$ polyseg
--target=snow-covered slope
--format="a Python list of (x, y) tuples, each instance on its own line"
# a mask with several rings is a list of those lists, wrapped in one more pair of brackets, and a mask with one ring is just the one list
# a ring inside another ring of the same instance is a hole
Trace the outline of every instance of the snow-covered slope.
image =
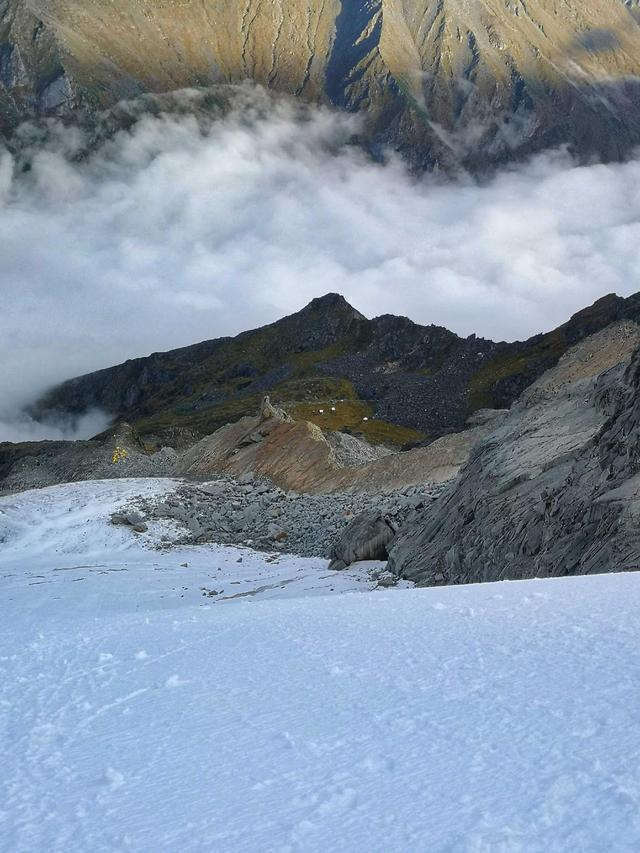
[(327, 573), (327, 560), (276, 554), (261, 554), (250, 549), (218, 546), (170, 547), (167, 543), (183, 536), (186, 530), (170, 520), (154, 521), (148, 533), (136, 535), (129, 528), (110, 525), (110, 514), (138, 497), (168, 494), (178, 485), (175, 479), (135, 479), (87, 481), (28, 491), (0, 499), (0, 588), (5, 605), (47, 614), (110, 607), (128, 610), (172, 608), (182, 604), (206, 604), (244, 597), (263, 598), (326, 594), (372, 589), (376, 584), (370, 573), (383, 565), (363, 562), (347, 573)]
[[(171, 488), (167, 481), (76, 484), (0, 499), (0, 601), (0, 850), (5, 851), (229, 851), (636, 850), (640, 844), (640, 723), (636, 709), (639, 692), (640, 574), (628, 574), (431, 589), (372, 590), (366, 568), (328, 577), (324, 561), (265, 555), (215, 547), (163, 552), (145, 548), (131, 532), (106, 524), (110, 509), (137, 493)], [(203, 595), (200, 586), (224, 590), (219, 596)], [(235, 589), (256, 594), (229, 600)]]

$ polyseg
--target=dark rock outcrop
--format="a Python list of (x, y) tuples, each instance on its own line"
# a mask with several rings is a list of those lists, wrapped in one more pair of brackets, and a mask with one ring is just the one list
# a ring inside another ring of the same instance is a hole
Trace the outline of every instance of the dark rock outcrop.
[(177, 454), (172, 448), (166, 447), (154, 453), (147, 452), (135, 431), (127, 423), (121, 423), (89, 441), (49, 441), (14, 443), (0, 443), (0, 493), (50, 486), (58, 483), (94, 479), (166, 476), (174, 475), (177, 470)]
[(388, 547), (394, 539), (398, 528), (391, 517), (376, 512), (365, 512), (356, 517), (342, 532), (331, 549), (329, 570), (341, 570), (356, 562), (364, 560), (386, 560), (388, 556)]

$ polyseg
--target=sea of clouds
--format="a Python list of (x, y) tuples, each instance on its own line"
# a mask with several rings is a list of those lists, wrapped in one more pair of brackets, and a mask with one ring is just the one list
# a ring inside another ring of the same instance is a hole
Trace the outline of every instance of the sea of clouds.
[(26, 127), (19, 151), (0, 150), (0, 441), (88, 434), (107, 424), (107, 419), (43, 426), (16, 419), (17, 411), (52, 383), (134, 357), (256, 327), (302, 307), (311, 299), (329, 291), (339, 292), (367, 316), (390, 313), (496, 339), (518, 339), (555, 326), (603, 294), (614, 290), (623, 296), (640, 289), (640, 159), (623, 164), (576, 166), (564, 152), (551, 152), (480, 182), (464, 175), (455, 180), (411, 176), (396, 157), (377, 164), (347, 140), (356, 129), (354, 119), (322, 109), (310, 110), (245, 89), (236, 107), (215, 121), (204, 122), (198, 114), (149, 114), (98, 144), (90, 145), (84, 131), (50, 123), (46, 135)]

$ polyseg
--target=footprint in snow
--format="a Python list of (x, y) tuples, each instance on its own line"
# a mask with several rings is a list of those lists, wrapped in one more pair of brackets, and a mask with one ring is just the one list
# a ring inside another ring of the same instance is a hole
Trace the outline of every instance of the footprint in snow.
[(167, 679), (165, 683), (165, 688), (173, 688), (181, 686), (188, 684), (188, 680), (182, 680), (176, 673)]
[(123, 774), (113, 768), (108, 767), (105, 772), (105, 781), (110, 790), (114, 791), (123, 786), (125, 782), (125, 778)]

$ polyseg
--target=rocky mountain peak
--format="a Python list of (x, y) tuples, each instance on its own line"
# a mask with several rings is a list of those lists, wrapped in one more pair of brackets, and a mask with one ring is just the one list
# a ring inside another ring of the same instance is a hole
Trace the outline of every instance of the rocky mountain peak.
[(575, 313), (566, 324), (567, 330), (567, 336), (570, 341), (574, 342), (628, 315), (628, 301), (614, 293), (609, 293), (597, 300), (591, 305)]
[(147, 92), (156, 93), (249, 80), (311, 101), (327, 103), (364, 114), (363, 142), (395, 146), (419, 166), (459, 164), (477, 168), (567, 142), (577, 153), (595, 153), (606, 159), (616, 159), (640, 142), (640, 113), (637, 96), (640, 73), (640, 33), (636, 0), (562, 0), (486, 0), (482, 3), (416, 0), (379, 0), (263, 2), (252, 0), (240, 3), (175, 0), (142, 4), (127, 0), (6, 0), (0, 4), (0, 129), (9, 130), (27, 116), (52, 113), (95, 112)]
[(347, 302), (342, 295), (335, 293), (328, 293), (323, 296), (315, 298), (299, 311), (280, 320), (266, 328), (277, 330), (279, 336), (273, 341), (274, 347), (273, 352), (285, 348), (289, 351), (305, 351), (313, 349), (321, 349), (335, 344), (346, 336), (354, 339), (360, 336), (370, 323), (368, 319)]
[(338, 293), (330, 292), (322, 296), (312, 299), (302, 310), (300, 313), (309, 314), (315, 314), (349, 316), (353, 318), (362, 320), (367, 318), (348, 303), (344, 296)]
[[(331, 412), (333, 430), (347, 429), (372, 436), (373, 440), (403, 446), (462, 429), (468, 417), (479, 409), (506, 408), (545, 371), (555, 366), (570, 346), (618, 320), (640, 321), (640, 293), (625, 299), (609, 294), (556, 329), (521, 342), (498, 343), (480, 338), (463, 339), (445, 328), (419, 325), (404, 317), (383, 316), (370, 321), (337, 293), (326, 293), (298, 311), (271, 324), (230, 338), (223, 338), (141, 358), (68, 381), (48, 392), (29, 412), (36, 420), (51, 412), (80, 414), (94, 407), (131, 422), (146, 442), (178, 445), (186, 434), (190, 440), (208, 434), (243, 415), (253, 414), (265, 394), (302, 418), (326, 427), (326, 418)], [(333, 415), (336, 399), (346, 404)]]

